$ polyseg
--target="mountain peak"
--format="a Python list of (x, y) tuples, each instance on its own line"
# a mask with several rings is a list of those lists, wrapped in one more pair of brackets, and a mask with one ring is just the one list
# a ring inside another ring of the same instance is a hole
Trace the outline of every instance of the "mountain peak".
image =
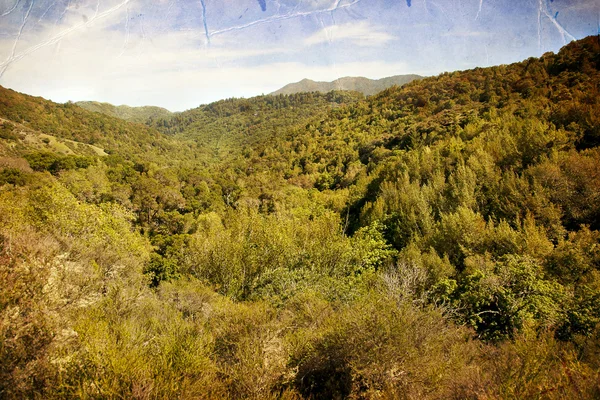
[(415, 75), (397, 75), (376, 80), (371, 79), (364, 77), (352, 77), (348, 76), (337, 79), (331, 82), (323, 82), (315, 81), (305, 78), (298, 82), (289, 84), (278, 90), (271, 93), (271, 95), (286, 94), (291, 94), (303, 92), (316, 92), (326, 93), (333, 90), (343, 90), (360, 92), (366, 95), (373, 95), (394, 85), (401, 86), (414, 80), (421, 79), (423, 76)]

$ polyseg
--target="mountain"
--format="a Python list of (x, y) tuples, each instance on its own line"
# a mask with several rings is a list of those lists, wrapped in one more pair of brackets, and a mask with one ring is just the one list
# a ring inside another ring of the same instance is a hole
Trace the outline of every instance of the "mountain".
[(149, 125), (166, 134), (192, 140), (198, 145), (204, 160), (218, 161), (222, 162), (225, 158), (232, 160), (240, 159), (240, 149), (260, 153), (261, 149), (283, 139), (289, 132), (303, 128), (308, 123), (318, 118), (326, 118), (329, 111), (351, 105), (364, 100), (364, 96), (359, 92), (331, 91), (327, 93), (310, 92), (275, 96), (265, 95), (247, 99), (226, 99), (179, 113), (173, 114), (166, 118), (159, 118), (149, 121)]
[[(5, 142), (4, 148), (15, 154), (22, 154), (33, 151), (48, 151), (67, 154), (74, 151), (77, 155), (82, 149), (93, 150), (98, 154), (113, 153), (129, 159), (161, 159), (168, 151), (173, 156), (174, 147), (165, 135), (146, 125), (128, 122), (122, 119), (96, 112), (89, 111), (70, 102), (61, 104), (38, 97), (30, 96), (0, 86), (0, 117), (4, 127), (16, 133), (8, 146)], [(182, 153), (177, 157), (185, 157)], [(4, 144), (0, 142), (0, 147)]]
[(132, 107), (125, 105), (116, 106), (108, 103), (89, 101), (80, 101), (75, 103), (76, 105), (89, 111), (96, 112), (122, 119), (127, 121), (139, 123), (146, 123), (151, 118), (166, 118), (173, 114), (171, 111), (160, 107), (152, 106)]
[(308, 79), (304, 79), (300, 82), (288, 84), (270, 95), (289, 94), (304, 92), (317, 92), (326, 93), (333, 90), (341, 90), (362, 92), (365, 95), (372, 95), (393, 86), (401, 86), (414, 80), (422, 79), (424, 77), (417, 75), (397, 75), (376, 80), (360, 77), (344, 77), (331, 82), (319, 82)]
[(366, 98), (359, 92), (305, 93), (224, 100), (140, 124), (0, 88), (0, 354), (0, 398), (208, 398), (318, 399), (322, 398), (517, 399), (600, 399), (600, 70), (600, 43), (595, 36), (567, 44), (560, 52), (505, 65), (446, 73), (389, 88)]

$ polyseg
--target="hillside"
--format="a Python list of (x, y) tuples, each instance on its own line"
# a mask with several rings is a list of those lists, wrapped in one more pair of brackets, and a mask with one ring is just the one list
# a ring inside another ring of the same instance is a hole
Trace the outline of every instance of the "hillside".
[(244, 151), (260, 152), (261, 149), (277, 140), (295, 127), (304, 127), (308, 122), (325, 115), (331, 110), (358, 102), (364, 98), (360, 93), (332, 91), (324, 94), (316, 93), (300, 93), (291, 95), (261, 96), (249, 99), (227, 99), (175, 114), (167, 118), (151, 120), (150, 125), (164, 133), (181, 139), (192, 140), (198, 145), (207, 160), (220, 161), (239, 159)]
[(354, 91), (359, 92), (365, 95), (372, 95), (393, 86), (401, 86), (414, 80), (423, 79), (418, 75), (397, 75), (376, 80), (360, 77), (346, 77), (340, 78), (331, 82), (319, 82), (308, 79), (304, 79), (299, 82), (289, 84), (270, 94), (272, 95), (302, 93), (300, 92), (315, 92), (326, 93), (334, 90), (339, 91)]
[(0, 88), (0, 308), (0, 398), (267, 398), (553, 399), (600, 398), (600, 41), (592, 36), (566, 45), (560, 52), (507, 65), (446, 73), (389, 88), (368, 98), (357, 92), (306, 93), (225, 100), (151, 121), (147, 126)]
[[(80, 143), (82, 145), (92, 145), (102, 149), (108, 153), (118, 155), (127, 159), (141, 160), (148, 159), (173, 159), (173, 154), (178, 154), (177, 160), (186, 159), (185, 153), (177, 153), (180, 143), (176, 146), (155, 129), (142, 124), (129, 123), (121, 119), (90, 111), (81, 108), (72, 103), (59, 104), (37, 97), (28, 96), (0, 86), (0, 117), (29, 132), (34, 132), (38, 135), (48, 135), (62, 142)], [(19, 138), (20, 145), (16, 147), (22, 152), (28, 151), (29, 145)], [(170, 156), (164, 158), (168, 152)]]
[(169, 110), (159, 107), (152, 106), (132, 107), (126, 105), (116, 106), (111, 104), (92, 101), (80, 101), (75, 103), (76, 105), (89, 111), (100, 113), (132, 122), (141, 123), (146, 123), (149, 119), (166, 118), (172, 114)]

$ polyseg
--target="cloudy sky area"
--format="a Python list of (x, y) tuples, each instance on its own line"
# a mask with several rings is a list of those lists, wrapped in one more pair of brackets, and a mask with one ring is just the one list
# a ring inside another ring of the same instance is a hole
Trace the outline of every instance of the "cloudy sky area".
[(509, 63), (559, 49), (571, 40), (600, 33), (600, 0), (192, 0), (0, 0), (0, 85), (59, 102), (89, 100), (132, 105), (156, 105), (179, 111), (227, 97), (249, 97), (274, 91), (288, 83), (306, 78), (328, 81), (345, 76), (363, 76), (374, 78), (410, 73), (434, 75), (442, 72)]

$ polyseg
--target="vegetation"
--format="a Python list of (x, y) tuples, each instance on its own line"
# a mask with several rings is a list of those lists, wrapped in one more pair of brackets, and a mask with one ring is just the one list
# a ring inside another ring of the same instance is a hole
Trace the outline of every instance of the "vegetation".
[(89, 111), (97, 112), (136, 123), (146, 123), (151, 118), (168, 118), (172, 113), (164, 108), (152, 106), (130, 107), (125, 105), (117, 106), (107, 103), (103, 103), (91, 101), (81, 101), (74, 104)]
[(594, 36), (570, 44), (557, 53), (515, 64), (446, 74), (394, 87), (367, 98), (352, 92), (308, 93), (225, 100), (141, 124), (0, 89), (0, 398), (102, 398), (467, 399), (592, 399), (600, 397), (600, 44)]

